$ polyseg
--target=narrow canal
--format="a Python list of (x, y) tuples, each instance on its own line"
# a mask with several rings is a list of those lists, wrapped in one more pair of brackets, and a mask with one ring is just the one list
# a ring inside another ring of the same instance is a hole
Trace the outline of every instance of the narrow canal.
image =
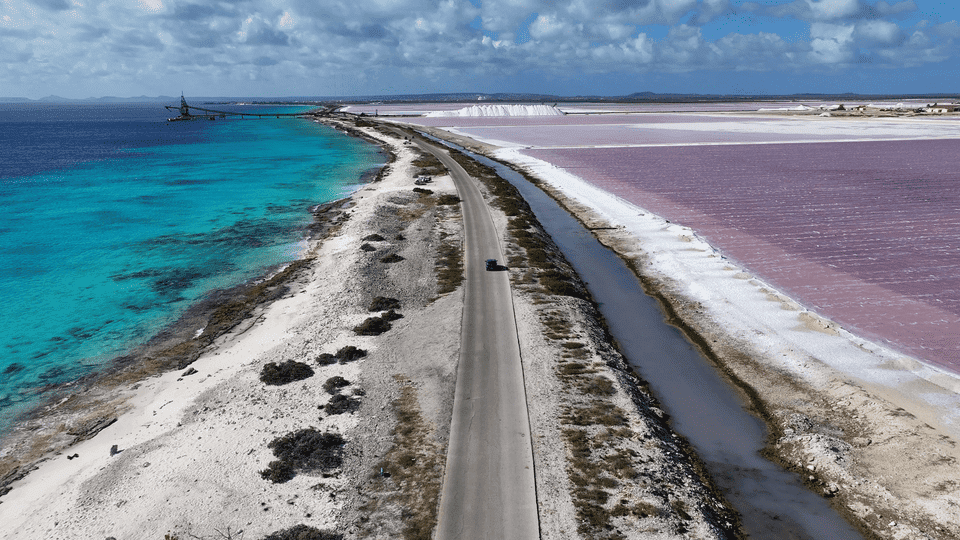
[(586, 229), (554, 200), (510, 168), (487, 158), (466, 152), (471, 157), (497, 170), (498, 174), (518, 188), (542, 224), (587, 285), (628, 361), (649, 384), (653, 392), (671, 418), (673, 428), (688, 439), (703, 460), (717, 485), (741, 515), (744, 529), (751, 539), (862, 539), (861, 535), (832, 509), (826, 501), (806, 488), (796, 474), (784, 470), (760, 455), (767, 432), (763, 422), (748, 412), (740, 396), (677, 328), (667, 323), (657, 301), (645, 293), (635, 275), (615, 253), (603, 245)]

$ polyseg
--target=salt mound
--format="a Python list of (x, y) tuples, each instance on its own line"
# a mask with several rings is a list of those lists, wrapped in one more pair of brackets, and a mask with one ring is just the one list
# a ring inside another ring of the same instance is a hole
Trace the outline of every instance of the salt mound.
[(803, 105), (799, 105), (795, 107), (773, 108), (762, 108), (758, 109), (758, 112), (772, 112), (807, 111), (811, 111), (815, 109)]
[(511, 104), (509, 105), (475, 105), (457, 110), (453, 111), (436, 111), (428, 113), (424, 116), (431, 117), (501, 117), (524, 116), (559, 116), (565, 114), (554, 106), (544, 105), (527, 105)]

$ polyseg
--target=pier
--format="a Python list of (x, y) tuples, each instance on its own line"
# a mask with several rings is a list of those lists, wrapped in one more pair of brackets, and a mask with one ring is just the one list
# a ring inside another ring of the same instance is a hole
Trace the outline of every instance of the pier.
[[(175, 106), (165, 106), (166, 109), (179, 112), (179, 116), (168, 118), (169, 122), (182, 121), (199, 120), (203, 119), (208, 120), (216, 120), (217, 118), (236, 117), (254, 117), (258, 118), (269, 117), (299, 117), (304, 115), (304, 113), (248, 113), (229, 111), (225, 111), (203, 108), (189, 105), (185, 100), (185, 96), (181, 95), (181, 101), (179, 107)], [(330, 107), (324, 107), (322, 112), (329, 112)], [(200, 114), (195, 113), (190, 111), (198, 111)]]

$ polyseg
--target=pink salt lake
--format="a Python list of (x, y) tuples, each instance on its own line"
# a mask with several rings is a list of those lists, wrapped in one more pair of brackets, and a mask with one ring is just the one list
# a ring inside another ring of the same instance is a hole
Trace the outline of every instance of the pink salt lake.
[(960, 370), (960, 140), (917, 140), (907, 141), (619, 148), (530, 149), (525, 153), (561, 167), (602, 188), (670, 220), (690, 227), (723, 253), (814, 310), (854, 332), (955, 372)]

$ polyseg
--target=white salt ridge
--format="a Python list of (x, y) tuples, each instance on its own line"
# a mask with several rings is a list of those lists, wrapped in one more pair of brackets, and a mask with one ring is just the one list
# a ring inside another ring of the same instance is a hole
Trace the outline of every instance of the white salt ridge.
[(762, 108), (758, 109), (759, 112), (788, 111), (810, 111), (815, 109), (803, 105), (799, 105), (795, 107), (773, 108)]
[(527, 116), (560, 116), (565, 114), (556, 107), (542, 104), (534, 105), (507, 104), (509, 105), (475, 105), (457, 110), (453, 111), (434, 111), (426, 114), (427, 117), (504, 117)]

